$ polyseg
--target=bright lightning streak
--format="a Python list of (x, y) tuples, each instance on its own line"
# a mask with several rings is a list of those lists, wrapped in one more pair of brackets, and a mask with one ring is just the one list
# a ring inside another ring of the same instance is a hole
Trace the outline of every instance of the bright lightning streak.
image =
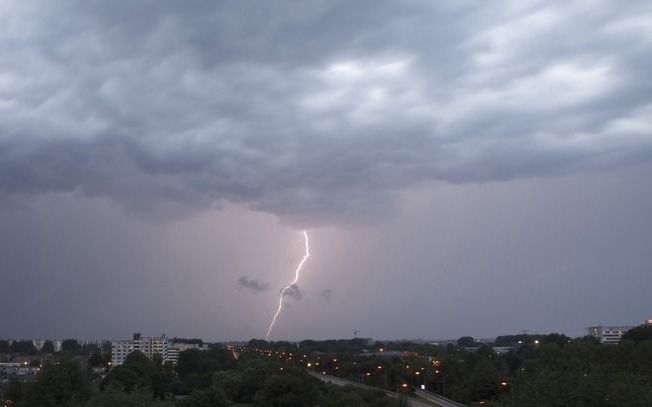
[(309, 244), (309, 240), (308, 235), (306, 230), (304, 230), (303, 233), (305, 241), (305, 252), (304, 256), (298, 265), (295, 271), (295, 276), (292, 282), (282, 289), (280, 296), (277, 310), (270, 324), (266, 334), (266, 339), (269, 340), (270, 334), (279, 315), (283, 308), (283, 299), (285, 294), (293, 285), (297, 284), (300, 274), (301, 270), (306, 262), (310, 256)]

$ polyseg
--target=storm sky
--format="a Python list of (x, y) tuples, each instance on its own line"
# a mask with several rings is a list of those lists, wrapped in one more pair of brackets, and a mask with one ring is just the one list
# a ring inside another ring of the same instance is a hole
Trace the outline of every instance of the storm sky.
[(0, 338), (121, 338), (136, 332), (222, 340), (262, 337), (275, 310), (280, 289), (287, 285), (303, 252), (302, 228), (309, 231), (312, 255), (273, 332), (273, 339), (348, 338), (358, 329), (362, 336), (378, 338), (445, 338), (556, 331), (576, 336), (592, 324), (637, 324), (652, 315), (652, 13), (650, 1), (267, 1), (0, 1), (0, 307), (3, 311)]

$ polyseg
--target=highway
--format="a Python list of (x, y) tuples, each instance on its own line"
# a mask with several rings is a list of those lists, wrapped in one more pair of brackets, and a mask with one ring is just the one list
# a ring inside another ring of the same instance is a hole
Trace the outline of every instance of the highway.
[[(431, 407), (435, 406), (446, 407), (466, 407), (464, 406), (453, 402), (447, 399), (434, 397), (432, 393), (417, 391), (416, 394), (428, 400), (431, 403), (427, 403), (410, 398), (410, 407)], [(383, 391), (377, 388), (349, 380), (327, 375), (316, 373), (318, 372), (309, 371), (310, 374), (319, 379), (325, 382), (341, 386), (353, 386), (367, 390), (376, 391)], [(393, 398), (397, 398), (399, 396), (396, 392), (385, 391), (386, 395)], [(425, 393), (428, 397), (425, 396), (418, 393)]]
[(419, 396), (442, 407), (465, 407), (464, 405), (445, 398), (439, 395), (429, 392), (421, 390), (416, 390), (415, 393)]

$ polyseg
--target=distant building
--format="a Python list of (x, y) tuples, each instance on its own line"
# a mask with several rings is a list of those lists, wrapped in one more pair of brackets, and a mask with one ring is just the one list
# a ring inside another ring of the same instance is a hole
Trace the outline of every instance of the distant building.
[(181, 341), (183, 342), (173, 342), (171, 346), (167, 350), (167, 360), (175, 365), (178, 361), (179, 353), (188, 350), (196, 350), (205, 351), (209, 349), (208, 344), (204, 343), (190, 343)]
[(160, 337), (142, 337), (140, 333), (136, 333), (131, 340), (125, 340), (115, 341), (111, 342), (112, 356), (111, 362), (112, 366), (118, 366), (123, 364), (130, 353), (137, 351), (141, 352), (151, 360), (156, 354), (160, 355), (164, 363), (169, 362), (175, 364), (178, 360), (179, 350), (174, 348), (172, 341), (163, 335)]
[(38, 372), (39, 368), (35, 367), (29, 366), (28, 362), (17, 362), (0, 362), (0, 375), (5, 376), (12, 378), (17, 377), (30, 375), (34, 375)]
[(402, 358), (417, 357), (419, 356), (418, 352), (408, 351), (383, 351), (377, 352), (366, 352), (358, 354), (361, 356), (377, 357), (388, 358)]
[(134, 346), (133, 341), (129, 340), (123, 340), (119, 341), (113, 341), (111, 348), (111, 362), (112, 366), (117, 366), (123, 364), (127, 356), (134, 351)]
[(37, 351), (41, 351), (46, 341), (44, 340), (32, 340), (32, 343), (35, 348)]
[(589, 336), (591, 336), (599, 340), (600, 343), (607, 344), (615, 344), (619, 342), (621, 338), (626, 332), (632, 328), (631, 326), (595, 326), (587, 328)]
[(82, 340), (77, 340), (81, 347), (82, 346), (93, 346), (102, 347), (102, 346), (106, 341), (102, 339), (84, 339)]
[[(494, 347), (490, 347), (495, 353), (500, 355), (508, 353), (514, 349), (514, 347), (510, 346), (498, 346)], [(473, 347), (464, 347), (465, 351), (472, 353), (479, 351), (482, 347), (483, 346), (475, 346)]]
[(492, 348), (496, 354), (500, 355), (508, 353), (514, 349), (514, 347), (510, 346), (494, 346)]

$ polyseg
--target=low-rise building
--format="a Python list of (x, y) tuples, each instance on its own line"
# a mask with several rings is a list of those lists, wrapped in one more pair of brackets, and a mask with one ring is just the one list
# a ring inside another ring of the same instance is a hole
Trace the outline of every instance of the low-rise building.
[(596, 338), (600, 343), (607, 344), (615, 344), (619, 342), (621, 338), (626, 332), (632, 328), (631, 326), (595, 326), (587, 328), (589, 336)]

